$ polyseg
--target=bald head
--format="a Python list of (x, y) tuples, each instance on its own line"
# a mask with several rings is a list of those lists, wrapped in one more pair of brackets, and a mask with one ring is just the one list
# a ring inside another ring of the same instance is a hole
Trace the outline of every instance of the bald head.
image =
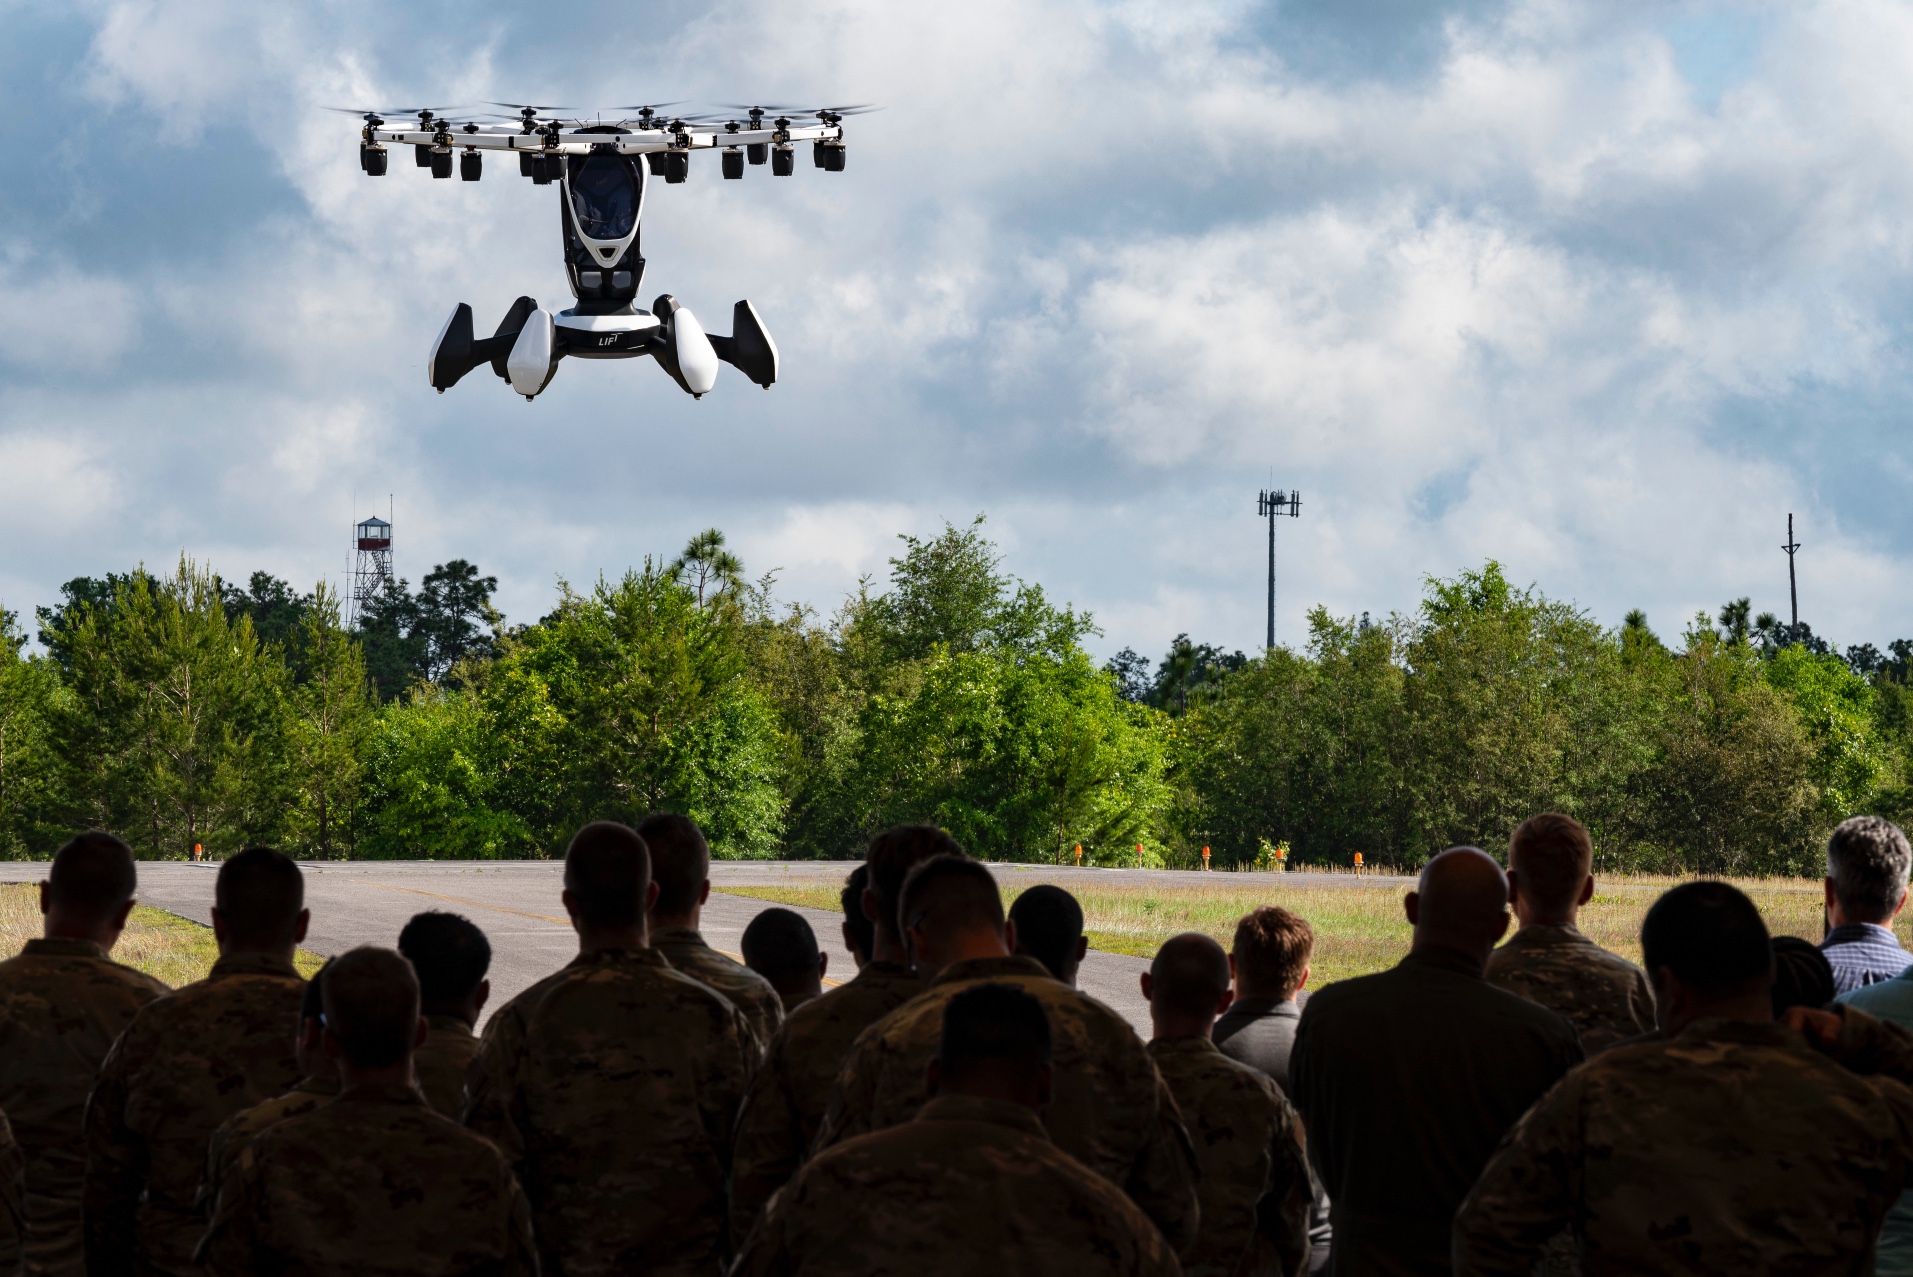
[(1452, 847), (1430, 860), (1421, 872), (1417, 890), (1406, 899), (1407, 916), (1415, 928), (1414, 946), (1442, 948), (1470, 954), (1483, 961), (1507, 928), (1509, 894), (1507, 876), (1492, 857), (1476, 847)]
[(1162, 945), (1141, 981), (1142, 991), (1149, 1004), (1155, 1039), (1161, 1041), (1209, 1036), (1215, 1019), (1230, 1002), (1230, 970), (1226, 953), (1214, 939), (1201, 933), (1189, 932), (1172, 937)]

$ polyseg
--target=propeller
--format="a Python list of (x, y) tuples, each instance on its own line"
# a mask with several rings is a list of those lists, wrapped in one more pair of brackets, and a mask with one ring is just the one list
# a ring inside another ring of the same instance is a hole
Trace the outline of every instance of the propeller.
[(526, 104), (496, 101), (488, 101), (488, 105), (504, 107), (520, 113), (530, 112), (539, 115), (561, 111), (570, 111), (579, 109), (561, 105), (544, 105)]
[(651, 129), (653, 117), (664, 108), (682, 104), (680, 100), (633, 106), (620, 106), (606, 108), (607, 113), (614, 113), (633, 112), (642, 129)]

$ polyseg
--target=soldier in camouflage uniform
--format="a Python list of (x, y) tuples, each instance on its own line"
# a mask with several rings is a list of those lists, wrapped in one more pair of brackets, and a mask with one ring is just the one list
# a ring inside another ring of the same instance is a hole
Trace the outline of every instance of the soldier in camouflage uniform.
[(1654, 995), (1645, 972), (1630, 962), (1599, 947), (1576, 928), (1578, 908), (1593, 897), (1592, 844), (1586, 829), (1572, 817), (1551, 813), (1530, 818), (1511, 835), (1509, 853), (1510, 903), (1521, 927), (1488, 958), (1484, 973), (1490, 982), (1555, 1011), (1573, 1022), (1588, 1056), (1654, 1028)]
[(846, 942), (858, 953), (855, 941), (869, 929), (857, 978), (794, 1011), (771, 1043), (764, 1064), (754, 1079), (738, 1122), (731, 1189), (733, 1236), (741, 1240), (772, 1193), (793, 1176), (817, 1136), (839, 1067), (859, 1033), (922, 991), (896, 923), (897, 900), (909, 869), (934, 854), (962, 853), (950, 835), (932, 826), (912, 825), (889, 829), (871, 841), (865, 865), (854, 872), (843, 896)]
[(0, 1113), (0, 1277), (21, 1277), (27, 1233), (24, 1196), (25, 1190), (26, 1161), (4, 1113)]
[(430, 910), (414, 916), (400, 934), (398, 949), (413, 965), (420, 984), (423, 1011), (431, 1032), (415, 1054), (414, 1065), (422, 1092), (437, 1111), (456, 1120), (460, 1116), (465, 1075), (479, 1044), (473, 1030), (491, 990), (486, 975), (491, 957), (490, 945), (481, 929), (460, 915)]
[(770, 983), (778, 995), (786, 1017), (802, 1005), (822, 995), (829, 955), (821, 950), (814, 931), (804, 916), (788, 908), (772, 907), (760, 911), (744, 929), (740, 943), (745, 965)]
[(910, 1121), (839, 1144), (821, 1153), (775, 1196), (744, 1248), (731, 1277), (861, 1277), (873, 1273), (931, 1274), (986, 1272), (1002, 1277), (1069, 1273), (1078, 1277), (1172, 1277), (1180, 1272), (1172, 1252), (1152, 1224), (1117, 1188), (1051, 1144), (1040, 1117), (1051, 1092), (1050, 1031), (1042, 1003), (1019, 988), (988, 982), (970, 985), (938, 1006), (939, 1042), (925, 1081), (932, 1097)]
[(1222, 947), (1205, 934), (1185, 933), (1166, 941), (1141, 979), (1154, 1030), (1148, 1049), (1175, 1099), (1196, 1151), (1199, 1168), (1200, 1226), (1196, 1241), (1182, 1256), (1184, 1271), (1192, 1277), (1298, 1277), (1309, 1268), (1309, 1213), (1314, 1194), (1306, 1162), (1301, 1119), (1272, 1078), (1221, 1053), (1210, 1038), (1214, 1022), (1230, 1000), (1230, 965)]
[(708, 987), (677, 971), (646, 945), (645, 908), (653, 893), (644, 841), (626, 826), (600, 821), (579, 831), (567, 851), (563, 901), (580, 935), (580, 958), (492, 1017), (468, 1077), (465, 1121), (504, 1150), (530, 1197), (544, 1270), (567, 1277), (596, 1277), (640, 1270), (654, 1274), (709, 1274), (726, 1251), (725, 1185), (733, 1125), (749, 1076), (750, 1032), (739, 1011)]
[(671, 966), (719, 992), (743, 1013), (752, 1032), (756, 1054), (760, 1056), (784, 1020), (784, 1005), (775, 988), (759, 974), (707, 945), (699, 931), (701, 909), (709, 894), (709, 848), (701, 831), (686, 817), (660, 813), (644, 820), (637, 828), (651, 853), (652, 873), (659, 892), (647, 920), (651, 947), (667, 959)]
[(1013, 956), (999, 892), (987, 868), (964, 857), (938, 856), (917, 865), (903, 887), (899, 919), (916, 955), (919, 973), (931, 977), (926, 990), (860, 1035), (839, 1073), (816, 1146), (819, 1151), (847, 1138), (908, 1122), (924, 1104), (923, 1072), (935, 1054), (944, 1008), (963, 989), (985, 982), (1009, 983), (1036, 998), (1046, 1011), (1055, 1036), (1058, 1086), (1045, 1122), (1057, 1146), (1125, 1190), (1179, 1252), (1194, 1240), (1197, 1224), (1194, 1154), (1168, 1090), (1136, 1033), (1119, 1014), (1057, 980), (1034, 958)]
[(1892, 1077), (1860, 1075), (1880, 1069), (1913, 1077), (1913, 1039), (1848, 1007), (1839, 1034), (1823, 1056), (1796, 1029), (1772, 1021), (1770, 952), (1764, 925), (1753, 903), (1726, 883), (1698, 882), (1674, 888), (1655, 903), (1642, 924), (1643, 953), (1655, 979), (1664, 1036), (1611, 1049), (1573, 1072), (1532, 1107), (1503, 1142), (1457, 1213), (1453, 1235), (1455, 1273), (1528, 1275), (1543, 1243), (1567, 1228), (1580, 1240), (1586, 1273), (1859, 1273), (1872, 1271), (1873, 1247), (1884, 1214), (1913, 1176), (1913, 1090)]
[(137, 873), (129, 848), (109, 833), (82, 833), (60, 849), (39, 892), (46, 938), (28, 941), (21, 954), (0, 964), (0, 1105), (8, 1114), (26, 1160), (26, 1269), (36, 1277), (81, 1277), (85, 1270), (80, 1207), (85, 1158), (83, 1116), (86, 1099), (109, 1047), (142, 1006), (170, 991), (163, 983), (108, 958), (132, 908)]
[(413, 1083), (412, 1051), (428, 1032), (420, 1015), (419, 990), (408, 961), (394, 951), (360, 947), (334, 961), (324, 983), (325, 1046), (342, 1076), (342, 1093), (330, 1103), (272, 1126), (243, 1147), (221, 1186), (214, 1216), (196, 1255), (213, 1277), (256, 1277), (260, 1274), (297, 1273), (317, 1277), (461, 1277), (479, 1273), (507, 1277), (536, 1277), (538, 1270), (527, 1203), (503, 1157), (493, 1145), (431, 1109)]
[(216, 883), (213, 919), (220, 955), (207, 978), (153, 1002), (139, 1012), (108, 1053), (85, 1112), (86, 1164), (83, 1209), (88, 1272), (93, 1277), (151, 1274), (186, 1277), (195, 1272), (191, 1254), (205, 1223), (195, 1198), (211, 1135), (227, 1118), (291, 1088), (301, 1077), (288, 1026), (298, 1019), (305, 984), (292, 963), (308, 922), (298, 865), (273, 850), (252, 847), (222, 864)]

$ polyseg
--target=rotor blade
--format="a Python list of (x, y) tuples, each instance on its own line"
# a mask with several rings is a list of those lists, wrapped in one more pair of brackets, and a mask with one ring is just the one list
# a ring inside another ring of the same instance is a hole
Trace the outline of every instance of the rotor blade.
[(567, 105), (541, 105), (494, 101), (489, 101), (485, 104), (505, 107), (516, 111), (531, 110), (538, 113), (578, 110)]
[(606, 112), (640, 112), (648, 110), (654, 113), (666, 108), (683, 104), (683, 100), (658, 102), (628, 106), (612, 106), (601, 108)]

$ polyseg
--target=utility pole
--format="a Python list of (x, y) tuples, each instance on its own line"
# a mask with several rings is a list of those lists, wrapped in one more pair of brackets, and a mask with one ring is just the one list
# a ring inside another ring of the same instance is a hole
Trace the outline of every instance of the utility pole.
[(1263, 490), (1258, 495), (1258, 515), (1268, 519), (1267, 627), (1265, 648), (1271, 650), (1275, 647), (1276, 589), (1276, 517), (1284, 512), (1290, 517), (1299, 517), (1299, 491)]
[(1788, 554), (1791, 610), (1791, 628), (1790, 639), (1798, 632), (1799, 622), (1798, 610), (1797, 581), (1795, 571), (1795, 555), (1801, 545), (1794, 540), (1793, 515), (1790, 511), (1788, 518), (1788, 543), (1781, 548)]

